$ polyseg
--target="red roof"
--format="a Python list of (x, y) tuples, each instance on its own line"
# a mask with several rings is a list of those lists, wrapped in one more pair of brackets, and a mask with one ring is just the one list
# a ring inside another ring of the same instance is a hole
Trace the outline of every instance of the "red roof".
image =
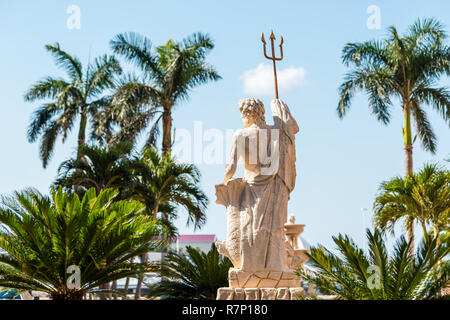
[(181, 242), (215, 242), (216, 238), (217, 237), (213, 234), (202, 234), (200, 235), (179, 235), (178, 237), (178, 241)]

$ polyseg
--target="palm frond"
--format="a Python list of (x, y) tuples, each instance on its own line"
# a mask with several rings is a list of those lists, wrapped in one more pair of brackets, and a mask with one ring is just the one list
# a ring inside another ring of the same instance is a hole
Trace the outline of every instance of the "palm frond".
[(130, 61), (146, 72), (147, 75), (150, 75), (158, 81), (163, 77), (158, 65), (157, 61), (154, 55), (152, 55), (151, 50), (152, 45), (150, 40), (146, 37), (133, 32), (129, 32), (116, 35), (110, 42), (110, 46), (116, 54), (122, 55)]
[(54, 57), (57, 65), (61, 67), (66, 70), (70, 78), (75, 78), (79, 81), (82, 81), (82, 66), (80, 61), (76, 57), (72, 56), (65, 51), (61, 50), (59, 43), (55, 43), (54, 45), (46, 45), (45, 47), (47, 51), (51, 53)]
[(93, 63), (92, 71), (88, 75), (86, 86), (87, 96), (96, 96), (101, 93), (108, 88), (112, 88), (114, 85), (115, 76), (121, 74), (122, 70), (119, 63), (115, 57), (113, 56), (104, 55), (104, 56), (96, 58)]
[[(165, 230), (164, 226), (143, 214), (144, 205), (136, 201), (116, 201), (118, 191), (110, 189), (98, 193), (93, 189), (87, 190), (81, 201), (77, 195), (70, 196), (61, 189), (51, 191), (51, 197), (46, 197), (32, 189), (17, 193), (13, 196), (3, 200), (0, 206), (0, 223), (8, 229), (0, 232), (0, 246), (7, 253), (0, 255), (0, 285), (10, 289), (43, 291), (49, 293), (53, 299), (81, 299), (84, 293), (90, 292), (94, 293), (99, 292), (98, 286), (122, 278), (155, 270), (154, 266), (148, 263), (131, 264), (130, 259), (150, 250), (158, 249), (166, 241), (164, 236)], [(81, 284), (80, 288), (70, 289), (67, 285), (67, 267), (71, 265), (77, 265), (81, 271)]]
[(185, 252), (180, 253), (173, 251), (169, 252), (167, 256), (167, 262), (163, 264), (160, 273), (165, 278), (160, 283), (150, 286), (150, 297), (160, 297), (164, 299), (216, 299), (217, 289), (227, 285), (228, 281), (228, 271), (232, 266), (231, 262), (226, 258), (221, 258), (213, 243), (209, 252), (205, 253), (196, 248), (187, 247)]
[(428, 151), (432, 152), (434, 154), (436, 150), (436, 146), (437, 140), (436, 136), (434, 133), (430, 123), (423, 109), (422, 109), (417, 101), (412, 101), (412, 113), (414, 117), (417, 128), (417, 132), (422, 144), (423, 148)]

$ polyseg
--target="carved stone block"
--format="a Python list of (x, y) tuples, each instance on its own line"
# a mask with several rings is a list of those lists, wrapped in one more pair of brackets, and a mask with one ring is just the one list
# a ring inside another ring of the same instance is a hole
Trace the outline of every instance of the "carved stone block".
[(255, 288), (244, 288), (245, 296), (245, 300), (259, 300), (259, 289)]
[(234, 300), (234, 290), (233, 288), (229, 288), (223, 287), (225, 288), (219, 288), (217, 294), (217, 300)]
[(290, 300), (290, 293), (289, 288), (279, 288), (278, 287), (277, 292), (276, 300)]
[(217, 295), (217, 300), (296, 300), (305, 295), (305, 291), (302, 287), (292, 288), (282, 287), (284, 288), (231, 288), (228, 287), (224, 288), (219, 288)]
[(245, 300), (245, 293), (243, 288), (235, 288), (234, 291), (234, 299), (232, 300)]
[(263, 300), (275, 300), (277, 295), (277, 289), (275, 288), (261, 288), (260, 291), (260, 299)]
[(297, 300), (301, 298), (303, 296), (304, 298), (305, 294), (304, 289), (302, 287), (299, 287), (295, 288), (290, 288), (289, 291), (290, 289), (291, 300)]

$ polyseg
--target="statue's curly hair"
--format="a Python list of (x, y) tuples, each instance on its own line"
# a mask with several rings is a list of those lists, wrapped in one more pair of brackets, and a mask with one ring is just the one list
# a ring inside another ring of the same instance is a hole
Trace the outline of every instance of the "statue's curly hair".
[(239, 109), (241, 113), (242, 117), (244, 117), (250, 120), (254, 120), (255, 122), (264, 121), (265, 123), (265, 111), (264, 104), (259, 99), (253, 98), (247, 98), (243, 99), (240, 99), (238, 103)]

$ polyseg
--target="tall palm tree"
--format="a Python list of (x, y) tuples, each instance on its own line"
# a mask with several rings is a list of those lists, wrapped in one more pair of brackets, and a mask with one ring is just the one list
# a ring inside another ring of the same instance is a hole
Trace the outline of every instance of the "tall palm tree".
[(310, 261), (313, 271), (301, 266), (297, 273), (301, 278), (314, 284), (317, 289), (324, 294), (333, 295), (335, 299), (352, 300), (407, 300), (434, 299), (440, 297), (441, 292), (448, 284), (450, 272), (449, 264), (439, 265), (438, 261), (450, 253), (449, 240), (437, 247), (435, 238), (425, 234), (425, 240), (420, 245), (415, 256), (411, 255), (411, 243), (402, 236), (396, 241), (393, 254), (389, 256), (381, 232), (367, 230), (367, 236), (369, 244), (369, 250), (367, 254), (361, 249), (347, 236), (340, 235), (332, 238), (337, 246), (338, 256), (321, 246), (311, 248)]
[[(164, 227), (152, 218), (142, 214), (146, 206), (136, 201), (113, 201), (118, 194), (117, 190), (109, 189), (101, 191), (98, 195), (94, 187), (87, 191), (81, 201), (77, 195), (69, 196), (61, 187), (57, 190), (52, 190), (51, 197), (44, 196), (37, 191), (32, 189), (15, 193), (13, 197), (3, 199), (0, 209), (0, 247), (7, 253), (0, 255), (0, 287), (27, 291), (34, 290), (48, 293), (55, 300), (82, 299), (86, 293), (107, 293), (97, 287), (118, 279), (154, 270), (149, 263), (130, 263), (129, 259), (160, 247), (164, 241)], [(68, 266), (77, 266), (80, 271), (79, 283), (72, 283)]]
[(120, 191), (120, 199), (125, 199), (132, 196), (133, 183), (135, 179), (133, 170), (140, 166), (137, 162), (130, 158), (133, 147), (131, 143), (121, 142), (117, 144), (109, 147), (104, 147), (92, 145), (84, 145), (80, 147), (79, 153), (84, 159), (75, 158), (64, 161), (59, 167), (58, 172), (58, 177), (53, 184), (56, 186), (62, 186), (67, 189), (82, 194), (92, 187), (98, 192), (110, 188), (114, 188)]
[(215, 81), (221, 78), (211, 65), (205, 63), (206, 55), (215, 47), (208, 35), (197, 33), (178, 42), (171, 40), (153, 50), (149, 39), (135, 33), (126, 33), (115, 36), (111, 42), (111, 46), (115, 53), (123, 56), (130, 62), (136, 65), (142, 73), (142, 81), (134, 77), (125, 80), (116, 92), (113, 102), (107, 113), (109, 117), (103, 118), (106, 133), (110, 131), (110, 125), (119, 124), (122, 129), (119, 135), (119, 139), (134, 140), (138, 134), (148, 127), (149, 123), (153, 121), (147, 141), (147, 145), (153, 145), (160, 131), (159, 127), (162, 121), (162, 151), (165, 153), (171, 150), (172, 142), (172, 112), (174, 107), (182, 101), (188, 99), (189, 93), (193, 88), (211, 81)]
[[(352, 70), (347, 73), (344, 80), (339, 89), (340, 97), (337, 109), (339, 117), (343, 118), (349, 110), (352, 99), (356, 91), (364, 91), (368, 94), (370, 111), (384, 124), (390, 123), (393, 98), (399, 98), (404, 116), (403, 136), (405, 155), (405, 177), (413, 172), (413, 160), (412, 156), (413, 140), (411, 125), (411, 115), (416, 126), (417, 134), (425, 150), (435, 153), (437, 139), (425, 112), (424, 105), (428, 105), (437, 111), (444, 120), (450, 124), (450, 94), (447, 88), (436, 86), (442, 74), (450, 75), (450, 48), (445, 43), (447, 36), (442, 25), (434, 19), (419, 19), (411, 26), (406, 34), (400, 36), (394, 26), (388, 28), (389, 37), (382, 41), (368, 41), (360, 43), (349, 43), (343, 48), (342, 61), (347, 66), (351, 66)], [(413, 239), (413, 224), (409, 232), (409, 239)]]
[[(176, 232), (171, 222), (177, 215), (177, 208), (181, 206), (188, 213), (187, 225), (194, 224), (194, 228), (200, 228), (206, 221), (206, 217), (205, 213), (208, 203), (208, 199), (199, 186), (200, 178), (200, 173), (194, 165), (177, 163), (175, 159), (168, 153), (160, 155), (156, 150), (152, 148), (144, 149), (141, 159), (144, 165), (135, 173), (139, 176), (139, 181), (134, 189), (134, 198), (146, 204), (146, 213), (157, 219), (161, 214), (161, 220), (171, 232), (173, 236)], [(137, 289), (135, 295), (136, 299), (139, 299), (143, 280), (142, 276), (138, 280)], [(147, 261), (147, 253), (141, 257), (143, 261)], [(165, 260), (164, 250), (162, 254), (162, 261)]]
[(201, 299), (216, 300), (217, 288), (228, 286), (228, 272), (232, 265), (229, 259), (220, 256), (214, 244), (213, 244), (209, 252), (205, 253), (197, 248), (187, 247), (185, 251), (179, 253), (174, 251), (169, 252), (165, 266), (161, 271), (165, 278), (160, 282), (154, 285), (149, 286), (151, 298), (161, 297), (163, 299)]
[(108, 97), (104, 95), (105, 91), (113, 87), (115, 76), (121, 73), (121, 68), (115, 57), (105, 55), (97, 58), (83, 70), (81, 62), (77, 58), (62, 50), (57, 42), (55, 45), (45, 45), (46, 50), (54, 56), (57, 66), (62, 68), (68, 74), (68, 79), (47, 77), (32, 86), (25, 95), (25, 100), (31, 102), (38, 100), (45, 100), (44, 104), (35, 111), (28, 129), (28, 141), (35, 142), (41, 135), (40, 148), (40, 157), (45, 168), (52, 155), (56, 139), (61, 135), (63, 143), (75, 124), (77, 118), (80, 118), (78, 133), (78, 148), (86, 143), (86, 128), (93, 115), (110, 102)]
[(135, 189), (135, 194), (134, 198), (146, 204), (148, 212), (156, 219), (159, 213), (163, 213), (163, 219), (172, 220), (177, 217), (176, 207), (181, 207), (185, 209), (187, 213), (187, 226), (194, 225), (194, 228), (200, 228), (206, 221), (206, 217), (205, 213), (208, 203), (208, 199), (199, 186), (201, 174), (195, 165), (178, 163), (175, 158), (168, 153), (164, 154), (160, 154), (153, 148), (149, 148), (143, 151), (141, 159), (144, 165), (140, 167), (136, 173), (139, 177), (139, 182)]
[(387, 228), (393, 231), (395, 223), (404, 218), (407, 230), (415, 220), (421, 225), (424, 233), (431, 233), (439, 240), (439, 234), (442, 232), (450, 232), (450, 171), (441, 169), (436, 164), (426, 164), (423, 169), (416, 173), (414, 173), (405, 178), (397, 177), (382, 183), (379, 189), (379, 194), (376, 198), (374, 204), (374, 210), (375, 214), (374, 218), (376, 227)]

